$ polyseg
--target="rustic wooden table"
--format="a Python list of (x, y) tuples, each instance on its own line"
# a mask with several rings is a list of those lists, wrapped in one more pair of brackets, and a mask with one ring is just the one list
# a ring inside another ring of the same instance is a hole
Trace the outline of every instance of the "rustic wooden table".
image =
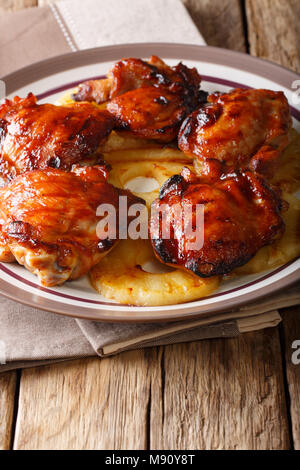
[[(292, 342), (300, 339), (300, 307), (282, 310), (283, 322), (278, 328), (246, 334), (236, 339), (212, 340), (136, 351), (105, 359), (78, 360), (73, 362), (0, 374), (0, 449), (240, 449), (300, 449), (300, 365), (292, 365)], [(208, 44), (247, 52), (276, 62), (300, 72), (299, 34), (300, 0), (183, 0)], [(0, 0), (0, 12), (45, 4), (50, 0)]]

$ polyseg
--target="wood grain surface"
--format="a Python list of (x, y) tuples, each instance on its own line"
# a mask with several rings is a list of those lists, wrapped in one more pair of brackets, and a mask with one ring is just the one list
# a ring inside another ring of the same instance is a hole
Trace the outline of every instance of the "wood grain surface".
[(145, 449), (147, 445), (147, 419), (150, 384), (152, 371), (157, 365), (157, 352), (153, 349), (152, 354), (142, 351), (129, 352), (119, 356), (102, 360), (96, 359), (75, 361), (70, 363), (30, 369), (23, 371), (20, 390), (19, 409), (14, 449)]
[(164, 449), (290, 449), (287, 412), (283, 381), (279, 336), (276, 328), (268, 331), (247, 334), (235, 339), (205, 341), (132, 352), (99, 361), (95, 359), (26, 370), (22, 373), (16, 434), (14, 449)]
[(300, 451), (300, 361), (300, 306), (287, 309), (282, 313), (283, 319), (282, 327), (283, 337), (283, 346), (285, 350), (285, 358), (286, 376), (288, 399), (288, 405), (290, 413), (294, 448)]
[[(300, 448), (300, 366), (292, 363), (292, 343), (300, 338), (300, 307), (282, 311), (283, 322), (280, 328), (245, 334), (236, 339), (212, 340), (136, 351), (105, 359), (82, 360), (22, 371), (19, 393), (15, 372), (0, 375), (0, 448), (7, 449), (13, 443), (15, 449), (277, 449)], [(251, 54), (271, 60), (296, 70), (300, 70), (299, 32), (300, 0), (182, 0), (208, 44), (242, 51), (249, 50)], [(49, 4), (52, 0), (0, 0), (0, 13), (32, 6)], [(18, 410), (14, 408), (15, 397), (18, 402)], [(16, 429), (13, 435), (15, 419)]]
[(246, 8), (248, 23), (250, 54), (276, 62), (282, 65), (300, 72), (300, 54), (299, 50), (300, 26), (300, 4), (299, 0), (246, 0)]
[(161, 369), (161, 380), (158, 374), (155, 386), (151, 388), (151, 449), (286, 449), (290, 447), (286, 406), (280, 355), (280, 343), (277, 329), (272, 329), (261, 332), (250, 333), (234, 339), (205, 341), (181, 345), (175, 345), (164, 348)]
[(38, 0), (1, 0), (0, 3), (0, 13), (2, 12), (17, 11), (26, 8), (30, 7), (34, 7), (38, 5)]
[(11, 436), (13, 419), (13, 415), (15, 400), (16, 384), (16, 380), (17, 372), (7, 372), (0, 375), (0, 450), (6, 450), (10, 448)]
[(242, 12), (241, 2), (238, 0), (182, 0), (191, 16), (208, 45), (222, 47), (240, 51), (245, 51), (245, 40), (243, 31)]

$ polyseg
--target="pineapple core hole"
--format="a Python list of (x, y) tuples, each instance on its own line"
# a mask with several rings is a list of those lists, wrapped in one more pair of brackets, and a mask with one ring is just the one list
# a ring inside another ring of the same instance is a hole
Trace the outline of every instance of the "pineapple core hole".
[(141, 269), (146, 272), (156, 274), (170, 273), (170, 272), (174, 271), (174, 269), (168, 266), (161, 263), (157, 260), (150, 260), (141, 265)]
[(156, 179), (149, 177), (143, 177), (139, 176), (130, 180), (126, 183), (124, 187), (129, 190), (135, 193), (149, 193), (159, 188), (159, 185)]

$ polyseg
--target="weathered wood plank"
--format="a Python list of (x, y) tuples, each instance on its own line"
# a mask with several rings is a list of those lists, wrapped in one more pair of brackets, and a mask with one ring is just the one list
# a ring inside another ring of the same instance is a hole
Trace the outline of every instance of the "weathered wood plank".
[(246, 11), (247, 15), (250, 49), (250, 53), (257, 56), (271, 60), (289, 68), (300, 71), (300, 50), (299, 46), (300, 28), (300, 24), (299, 20), (300, 14), (300, 4), (299, 0), (246, 0)]
[(38, 0), (1, 0), (0, 5), (0, 14), (4, 12), (13, 11), (17, 11), (25, 8), (37, 6), (38, 4)]
[(283, 317), (283, 327), (285, 350), (285, 355), (286, 373), (288, 385), (290, 401), (290, 411), (292, 423), (292, 427), (294, 446), (295, 449), (300, 450), (300, 362), (300, 306), (287, 309), (281, 313)]
[(274, 329), (252, 334), (247, 334), (237, 339), (207, 341), (134, 352), (103, 360), (80, 361), (23, 371), (20, 393), (20, 401), (15, 442), (15, 449), (145, 449), (150, 436), (150, 448), (155, 449), (286, 449), (290, 447), (282, 373), (278, 331)]
[(6, 373), (0, 374), (0, 450), (8, 450), (10, 445), (11, 438), (12, 424), (14, 408), (14, 400), (16, 388), (16, 372), (8, 372)]
[(41, 7), (48, 5), (51, 3), (53, 3), (61, 0), (37, 0), (38, 2), (38, 6)]
[[(297, 0), (263, 0), (259, 1), (253, 0), (246, 0), (246, 10), (248, 26), (250, 53), (257, 56), (268, 59), (300, 72), (300, 50), (298, 45), (300, 34), (300, 26), (299, 22), (300, 12), (300, 2)], [(283, 333), (286, 350), (281, 353), (285, 353), (286, 363), (286, 376), (288, 384), (290, 399), (290, 412), (292, 423), (293, 438), (295, 448), (300, 448), (300, 365), (292, 365), (291, 358), (292, 354), (291, 347), (293, 341), (299, 339), (300, 341), (300, 309), (294, 308), (292, 309), (285, 309), (280, 312), (283, 317)]]
[(199, 30), (208, 44), (212, 46), (223, 47), (240, 51), (245, 51), (245, 44), (243, 28), (242, 13), (241, 4), (239, 0), (182, 0)]
[(23, 371), (20, 392), (19, 408), (14, 449), (145, 449), (147, 444), (147, 417), (150, 392), (150, 374), (157, 361), (157, 354), (154, 350), (149, 354), (142, 351), (137, 351), (102, 360), (97, 359), (76, 361), (66, 364), (62, 364), (26, 370)]
[[(279, 335), (277, 328), (263, 331), (245, 334), (236, 339), (207, 341), (166, 347), (164, 351), (161, 386), (153, 385), (151, 389), (151, 437), (150, 442), (153, 449), (290, 449), (287, 415), (283, 381)], [(162, 402), (162, 410), (158, 404)]]

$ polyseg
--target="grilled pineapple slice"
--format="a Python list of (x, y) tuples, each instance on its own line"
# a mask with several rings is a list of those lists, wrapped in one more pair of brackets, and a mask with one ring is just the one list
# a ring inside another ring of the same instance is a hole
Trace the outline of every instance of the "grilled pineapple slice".
[[(151, 141), (120, 133), (116, 131), (112, 131), (108, 139), (103, 147), (103, 151), (104, 157), (109, 161), (128, 160), (137, 160), (140, 154), (142, 159), (146, 150), (150, 150), (157, 149), (159, 153), (162, 149), (161, 144)], [(136, 157), (134, 152), (137, 152)]]
[[(92, 285), (100, 294), (109, 299), (125, 304), (144, 306), (151, 306), (175, 304), (195, 300), (209, 295), (219, 287), (219, 277), (204, 279), (179, 269), (172, 270), (156, 260), (149, 240), (132, 240), (128, 239), (120, 241), (116, 248), (110, 253), (95, 267), (89, 272)], [(162, 272), (148, 272), (144, 269), (149, 270), (160, 265)]]
[(103, 155), (105, 159), (111, 163), (129, 161), (144, 161), (183, 162), (183, 163), (187, 162), (192, 163), (193, 159), (174, 147), (170, 146), (163, 146), (160, 144), (142, 139), (118, 134), (119, 133), (113, 131), (110, 137), (103, 148)]
[[(211, 294), (219, 285), (219, 281), (217, 277), (209, 279), (201, 279), (192, 274), (179, 269), (173, 270), (157, 261), (149, 240), (134, 240), (128, 239), (121, 241), (111, 254), (106, 256), (101, 263), (92, 270), (90, 274), (91, 283), (95, 289), (105, 297), (126, 304), (150, 306), (174, 304), (197, 299)], [(170, 176), (180, 173), (184, 165), (192, 168), (192, 160), (187, 158), (180, 152), (172, 148), (158, 149), (148, 147), (144, 148), (116, 151), (104, 155), (105, 160), (111, 164), (112, 168), (108, 181), (118, 187), (130, 189), (132, 193), (144, 199), (148, 207), (158, 195), (160, 187)], [(146, 272), (146, 265), (152, 268), (159, 266), (159, 272)], [(146, 192), (144, 185), (149, 187), (149, 180), (153, 187)]]
[(72, 96), (75, 92), (76, 94), (77, 88), (73, 88), (75, 89), (70, 89), (56, 100), (54, 104), (58, 106), (63, 106), (70, 105), (74, 103)]
[[(72, 88), (74, 89), (70, 89), (56, 100), (55, 103), (55, 105), (60, 106), (66, 106), (71, 105), (75, 103), (74, 99), (72, 97), (73, 94), (77, 92), (77, 88)], [(101, 109), (105, 109), (106, 107), (106, 103), (98, 105), (96, 102), (92, 102), (93, 105), (96, 106)]]
[(189, 160), (185, 161), (172, 162), (170, 161), (131, 161), (113, 162), (109, 178), (109, 182), (117, 187), (131, 190), (132, 193), (145, 200), (149, 208), (154, 199), (158, 197), (159, 190), (163, 183), (170, 177), (175, 174), (179, 174), (184, 166), (193, 167)]

